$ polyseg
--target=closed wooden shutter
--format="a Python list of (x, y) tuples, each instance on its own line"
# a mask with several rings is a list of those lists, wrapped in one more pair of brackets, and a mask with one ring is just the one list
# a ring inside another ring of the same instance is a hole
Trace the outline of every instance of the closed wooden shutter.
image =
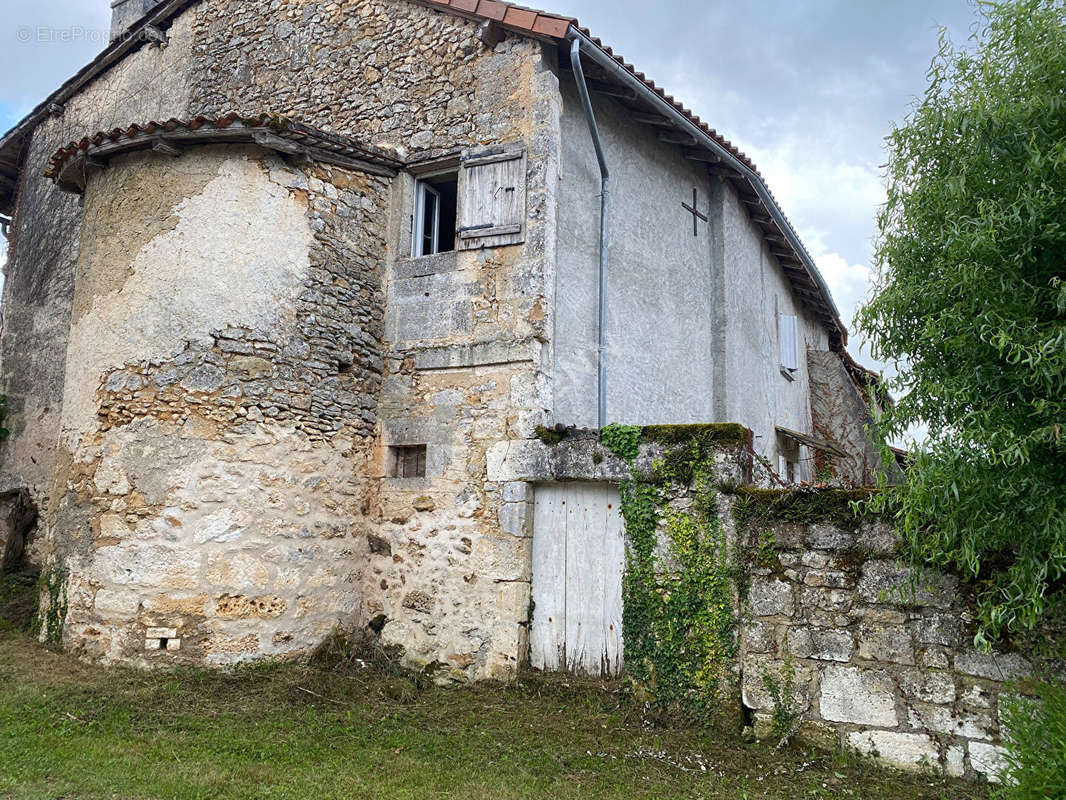
[(524, 148), (497, 148), (468, 152), (462, 156), (459, 183), (459, 217), (458, 234), (459, 250), (466, 250), (514, 244), (524, 242), (526, 218), (526, 154)]
[(782, 314), (779, 317), (779, 334), (781, 358), (781, 366), (790, 371), (798, 370), (798, 345), (797, 316)]

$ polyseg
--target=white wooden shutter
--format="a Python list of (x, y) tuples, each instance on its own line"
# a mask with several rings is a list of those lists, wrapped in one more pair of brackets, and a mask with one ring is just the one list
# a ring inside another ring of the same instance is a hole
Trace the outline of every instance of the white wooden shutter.
[(485, 150), (468, 152), (462, 156), (459, 180), (459, 211), (458, 238), (460, 251), (520, 243), (524, 241), (526, 218), (526, 154), (524, 149), (498, 147)]
[(779, 317), (779, 339), (781, 359), (781, 366), (787, 370), (794, 371), (798, 369), (798, 347), (797, 316), (782, 314)]

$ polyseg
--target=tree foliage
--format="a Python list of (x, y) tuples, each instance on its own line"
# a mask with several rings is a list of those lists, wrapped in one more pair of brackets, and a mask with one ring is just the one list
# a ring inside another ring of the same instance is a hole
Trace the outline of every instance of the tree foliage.
[(979, 638), (1032, 629), (1051, 606), (1063, 602), (1066, 567), (1066, 204), (1066, 6), (1062, 0), (1020, 0), (1010, 3), (980, 3), (980, 28), (967, 46), (957, 47), (944, 35), (929, 72), (929, 89), (889, 138), (888, 199), (879, 217), (878, 276), (872, 301), (859, 311), (858, 323), (872, 341), (874, 355), (898, 365), (902, 397), (882, 420), (884, 434), (896, 437), (914, 425), (927, 425), (928, 439), (915, 451), (907, 482), (880, 502), (899, 501), (899, 523), (914, 560), (958, 570), (977, 584), (982, 625)]

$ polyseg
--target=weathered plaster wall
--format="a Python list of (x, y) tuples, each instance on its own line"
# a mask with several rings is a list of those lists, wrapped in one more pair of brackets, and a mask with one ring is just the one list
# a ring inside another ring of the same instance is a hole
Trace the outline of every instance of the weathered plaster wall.
[[(385, 641), (404, 643), (410, 663), (441, 664), (466, 677), (512, 673), (521, 657), (528, 598), (528, 535), (519, 513), (521, 487), (486, 482), (484, 451), (494, 442), (532, 435), (551, 403), (542, 350), (551, 330), (559, 105), (554, 53), (514, 35), (489, 49), (476, 37), (477, 24), (398, 0), (197, 3), (174, 21), (169, 48), (144, 50), (96, 82), (68, 107), (69, 124), (53, 135), (41, 128), (29, 172), (36, 176), (55, 147), (99, 129), (173, 116), (270, 110), (422, 158), (495, 143), (524, 144), (528, 154), (528, 224), (523, 245), (460, 255), (439, 273), (397, 263), (385, 284), (384, 262), (407, 256), (396, 243), (409, 241), (411, 178), (403, 177), (387, 190), (370, 178), (354, 201), (337, 174), (295, 184), (259, 156), (231, 162), (216, 174), (201, 165), (146, 161), (152, 180), (122, 178), (133, 162), (118, 164), (88, 203), (90, 235), (82, 235), (76, 203), (34, 178), (44, 200), (21, 213), (21, 225), (55, 215), (47, 203), (68, 207), (70, 226), (48, 245), (66, 252), (56, 317), (43, 332), (19, 322), (20, 342), (48, 340), (54, 364), (72, 364), (68, 382), (57, 368), (47, 378), (57, 399), (65, 382), (71, 406), (38, 436), (50, 449), (62, 435), (60, 467), (40, 466), (42, 487), (54, 472), (61, 502), (52, 503), (40, 559), (70, 565), (68, 643), (104, 658), (134, 658), (149, 627), (185, 638), (178, 658), (219, 662), (298, 651), (345, 614), (353, 625), (386, 614)], [(385, 480), (386, 446), (412, 436), (430, 444), (430, 475), (412, 484)], [(378, 271), (357, 276), (320, 266), (319, 250), (337, 259), (366, 256)], [(77, 303), (72, 296), (78, 239), (85, 249)], [(391, 316), (384, 345), (384, 291), (404, 310)], [(443, 292), (456, 311), (444, 328), (436, 316)], [(262, 220), (254, 245), (239, 220)], [(291, 212), (303, 205), (313, 238)], [(220, 562), (232, 562), (236, 576), (216, 572)], [(249, 268), (256, 247), (267, 263)], [(14, 355), (29, 348), (6, 336)], [(96, 115), (71, 112), (96, 105)], [(122, 269), (96, 269), (117, 260)]]
[(839, 743), (879, 757), (894, 766), (943, 768), (948, 774), (992, 777), (1002, 765), (1000, 702), (1007, 681), (1032, 675), (1032, 663), (1016, 652), (979, 653), (973, 649), (972, 609), (956, 578), (946, 575), (924, 575), (914, 596), (909, 590), (909, 571), (894, 560), (898, 542), (888, 524), (871, 521), (843, 523), (830, 521), (799, 524), (762, 519), (742, 530), (743, 544), (755, 550), (772, 540), (775, 549), (774, 564), (755, 567), (742, 631), (743, 691), (745, 704), (756, 711), (756, 728), (767, 724), (773, 705), (762, 681), (765, 673), (781, 682), (785, 657), (791, 657), (795, 670), (793, 695), (803, 723), (800, 736), (829, 748)]
[[(827, 348), (827, 332), (794, 296), (784, 274), (731, 186), (709, 175), (703, 164), (683, 158), (682, 148), (660, 142), (651, 126), (634, 125), (620, 105), (596, 95), (594, 105), (611, 172), (611, 216), (608, 270), (608, 420), (632, 424), (722, 421), (738, 422), (754, 430), (756, 449), (777, 469), (778, 444), (774, 426), (812, 433), (805, 346)], [(565, 424), (596, 425), (597, 316), (600, 178), (593, 145), (573, 80), (564, 81), (562, 184), (560, 188), (556, 323), (554, 341), (555, 420)], [(780, 373), (777, 313), (799, 315), (800, 368), (791, 382)], [(691, 188), (696, 187), (698, 208), (711, 219), (698, 223), (698, 237), (692, 236), (692, 218), (681, 203), (691, 204)], [(811, 477), (806, 467), (798, 478)]]
[(67, 358), (65, 400), (63, 410), (63, 444), (71, 449), (95, 420), (98, 404), (95, 390), (107, 369), (182, 352), (185, 343), (227, 326), (267, 331), (294, 324), (295, 302), (309, 270), (312, 233), (302, 210), (295, 173), (271, 176), (253, 152), (241, 154), (225, 147), (200, 150), (191, 158), (134, 155), (121, 158), (92, 181), (85, 198), (82, 237)]
[[(810, 409), (810, 384), (805, 355), (806, 348), (828, 349), (828, 335), (821, 325), (795, 298), (783, 272), (733, 189), (720, 183), (724, 262), (722, 313), (727, 322), (721, 338), (723, 343), (718, 366), (722, 391), (716, 395), (716, 419), (739, 422), (753, 430), (755, 450), (768, 458), (776, 471), (779, 451), (775, 425), (806, 433), (813, 433)], [(791, 381), (781, 374), (777, 317), (778, 313), (798, 315), (798, 370)], [(811, 479), (810, 464), (801, 464), (801, 479)]]
[[(283, 4), (263, 1), (203, 4), (197, 8), (198, 106), (210, 111), (266, 108), (420, 158), (457, 153), (462, 148), (503, 143), (527, 148), (528, 221), (524, 244), (416, 260), (409, 257), (414, 179), (403, 175), (394, 183), (389, 233), (385, 370), (381, 394), (379, 443), (372, 469), (375, 484), (369, 505), (368, 566), (363, 585), (363, 622), (385, 620), (382, 641), (403, 646), (409, 664), (431, 668), (436, 676), (500, 677), (513, 673), (523, 653), (529, 586), (529, 531), (523, 514), (524, 488), (485, 480), (485, 451), (497, 442), (531, 437), (550, 406), (550, 385), (545, 378), (545, 344), (550, 337), (555, 247), (554, 197), (559, 163), (559, 103), (554, 51), (543, 52), (540, 44), (513, 35), (489, 49), (476, 37), (477, 24), (400, 0), (343, 2), (296, 1)], [(415, 479), (386, 479), (389, 445), (427, 444), (427, 476)]]
[[(707, 216), (709, 179), (704, 166), (684, 158), (679, 147), (662, 144), (651, 127), (634, 124), (618, 103), (595, 95), (594, 105), (611, 175), (610, 245), (608, 255), (607, 372), (607, 421), (631, 424), (684, 423), (713, 421), (714, 272), (722, 267), (712, 259), (713, 226), (700, 221), (698, 236), (693, 236), (692, 217), (681, 205), (692, 203), (692, 187), (696, 187), (700, 212)], [(597, 426), (598, 295), (600, 176), (595, 151), (572, 76), (563, 81), (562, 162), (558, 214), (559, 218), (557, 300), (552, 379), (555, 384), (554, 419), (564, 425)]]
[(0, 339), (0, 378), (10, 411), (7, 424), (14, 435), (0, 447), (0, 484), (28, 488), (34, 501), (43, 511), (49, 504), (62, 402), (67, 339), (70, 323), (82, 212), (77, 198), (60, 192), (42, 175), (54, 150), (93, 132), (139, 121), (185, 116), (189, 109), (192, 65), (192, 16), (184, 15), (171, 27), (169, 47), (145, 46), (100, 77), (67, 103), (62, 112), (45, 120), (34, 132), (26, 154), (5, 275), (2, 335)]
[(70, 340), (56, 492), (62, 496), (41, 546), (48, 564), (64, 575), (67, 612), (63, 643), (94, 658), (229, 663), (250, 658), (305, 653), (337, 626), (352, 626), (358, 618), (366, 546), (363, 528), (377, 391), (383, 369), (381, 335), (388, 183), (380, 178), (315, 166), (295, 168), (254, 147), (197, 148), (174, 160), (148, 153), (125, 156), (91, 179), (87, 189)]

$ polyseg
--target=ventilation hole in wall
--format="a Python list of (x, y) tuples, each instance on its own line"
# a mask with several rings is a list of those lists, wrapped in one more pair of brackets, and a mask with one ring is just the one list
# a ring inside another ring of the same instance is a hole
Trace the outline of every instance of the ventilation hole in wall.
[(426, 476), (426, 467), (427, 445), (421, 444), (389, 447), (388, 477), (399, 478), (420, 478)]
[(354, 365), (350, 362), (344, 361), (338, 361), (337, 366), (337, 373), (340, 375), (348, 375), (352, 373)]
[(169, 639), (167, 638), (159, 638), (159, 650), (168, 650)]

